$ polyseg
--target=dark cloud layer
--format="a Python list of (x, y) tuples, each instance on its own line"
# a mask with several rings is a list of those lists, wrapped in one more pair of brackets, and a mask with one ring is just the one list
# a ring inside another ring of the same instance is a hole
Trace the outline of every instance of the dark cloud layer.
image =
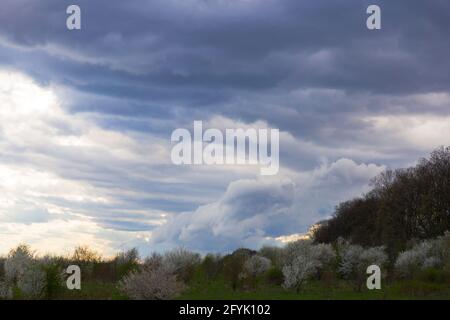
[(248, 91), (284, 90), (303, 87), (336, 88), (352, 91), (399, 93), (448, 90), (448, 55), (450, 47), (448, 40), (450, 4), (446, 1), (376, 1), (383, 9), (383, 28), (378, 32), (368, 31), (365, 27), (367, 1), (331, 2), (327, 1), (301, 2), (292, 0), (276, 1), (136, 1), (115, 4), (108, 1), (79, 1), (83, 15), (83, 31), (69, 33), (64, 27), (66, 1), (10, 1), (4, 2), (0, 18), (2, 35), (12, 42), (27, 48), (40, 48), (53, 57), (45, 66), (54, 70), (54, 74), (45, 71), (46, 77), (66, 78), (78, 83), (80, 89), (96, 91), (106, 94), (123, 94), (127, 92), (136, 99), (158, 98), (158, 90), (180, 93), (189, 103), (189, 96), (197, 88), (199, 97), (214, 90)]

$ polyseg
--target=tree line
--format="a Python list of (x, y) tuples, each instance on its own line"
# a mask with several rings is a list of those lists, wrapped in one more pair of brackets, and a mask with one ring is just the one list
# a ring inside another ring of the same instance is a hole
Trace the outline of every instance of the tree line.
[(422, 158), (415, 167), (385, 171), (371, 181), (372, 190), (363, 196), (337, 205), (333, 218), (320, 222), (314, 233), (314, 238), (317, 243), (333, 243), (339, 238), (345, 238), (353, 243), (365, 246), (386, 246), (389, 255), (393, 256), (409, 247), (412, 241), (433, 238), (444, 234), (450, 227), (450, 147), (440, 147), (432, 152), (429, 158)]

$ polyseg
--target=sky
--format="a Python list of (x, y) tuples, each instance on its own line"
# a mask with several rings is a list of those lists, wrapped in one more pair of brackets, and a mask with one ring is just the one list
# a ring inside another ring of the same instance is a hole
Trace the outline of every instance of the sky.
[[(137, 246), (143, 255), (180, 246), (200, 252), (227, 252), (240, 247), (258, 248), (264, 244), (279, 245), (307, 231), (309, 226), (332, 215), (336, 204), (368, 192), (371, 178), (386, 169), (411, 166), (438, 146), (450, 144), (450, 2), (446, 0), (349, 1), (257, 0), (139, 0), (121, 1), (91, 0), (2, 0), (0, 12), (0, 255), (20, 243), (27, 243), (40, 253), (69, 253), (76, 245), (88, 245), (106, 255)], [(256, 166), (177, 166), (171, 163), (171, 132), (178, 128), (192, 129), (194, 120), (201, 120), (207, 128), (276, 128), (280, 130), (280, 170), (276, 176), (261, 176)], [(81, 7), (82, 29), (69, 31), (66, 27), (66, 9), (72, 3)], [(372, 3), (381, 7), (382, 30), (368, 30), (366, 9)]]

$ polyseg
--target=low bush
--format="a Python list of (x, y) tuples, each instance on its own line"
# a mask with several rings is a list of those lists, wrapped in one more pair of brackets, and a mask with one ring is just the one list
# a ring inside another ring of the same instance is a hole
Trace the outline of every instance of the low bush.
[(138, 251), (136, 248), (134, 248), (127, 251), (117, 254), (114, 260), (115, 270), (117, 278), (121, 279), (128, 274), (135, 271), (139, 268), (139, 263), (140, 259)]
[(165, 269), (163, 265), (159, 265), (155, 266), (145, 266), (141, 268), (141, 270), (132, 272), (128, 275), (120, 282), (119, 287), (130, 299), (139, 300), (161, 300), (170, 299), (180, 294), (184, 286), (181, 282), (179, 282), (176, 275), (170, 270)]
[(450, 270), (450, 233), (447, 232), (444, 236), (435, 239), (425, 240), (415, 245), (409, 250), (404, 251), (399, 254), (395, 263), (395, 270), (398, 275), (403, 278), (412, 278), (422, 270), (429, 269), (443, 269)]
[(284, 278), (282, 270), (280, 268), (273, 266), (265, 273), (265, 280), (267, 284), (272, 285), (278, 286), (282, 285)]

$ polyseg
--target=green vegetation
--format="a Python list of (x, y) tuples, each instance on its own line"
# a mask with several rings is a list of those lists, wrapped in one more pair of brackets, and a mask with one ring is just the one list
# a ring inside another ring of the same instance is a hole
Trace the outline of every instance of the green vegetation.
[(433, 238), (444, 234), (444, 232), (450, 229), (450, 147), (444, 148), (442, 147), (434, 151), (428, 159), (421, 159), (417, 166), (404, 169), (388, 170), (372, 180), (373, 189), (363, 197), (342, 203), (337, 207), (334, 217), (330, 220), (321, 222), (314, 232), (314, 238), (319, 243), (334, 243), (340, 236), (356, 244), (364, 246), (385, 246), (391, 258), (407, 248), (411, 241)]
[(223, 299), (272, 300), (322, 300), (326, 299), (333, 300), (345, 300), (396, 299), (441, 299), (450, 300), (450, 288), (449, 283), (433, 283), (415, 280), (408, 280), (391, 283), (383, 286), (381, 290), (371, 290), (365, 289), (359, 292), (354, 290), (352, 285), (344, 281), (339, 281), (331, 288), (320, 281), (313, 281), (305, 285), (298, 294), (293, 290), (286, 290), (280, 286), (270, 285), (262, 285), (256, 290), (250, 290), (234, 291), (222, 280), (217, 280), (210, 282), (206, 282), (200, 281), (196, 283), (180, 296), (179, 299), (188, 300), (219, 300)]
[[(369, 290), (359, 282), (365, 282), (366, 276), (364, 266), (370, 262), (355, 257), (355, 251), (367, 258), (369, 252), (375, 257), (383, 256), (382, 250), (377, 248), (365, 249), (345, 242), (339, 244), (336, 252), (326, 245), (315, 245), (310, 241), (301, 240), (282, 248), (262, 248), (259, 252), (246, 249), (240, 249), (226, 256), (210, 255), (201, 258), (196, 254), (183, 249), (174, 250), (164, 255), (156, 255), (139, 262), (135, 251), (126, 252), (109, 261), (98, 256), (94, 259), (88, 258), (92, 253), (89, 249), (83, 248), (89, 253), (78, 258), (77, 263), (81, 265), (83, 278), (81, 290), (70, 290), (65, 287), (64, 280), (61, 276), (65, 266), (74, 262), (71, 258), (55, 257), (35, 258), (28, 247), (22, 246), (12, 251), (0, 264), (0, 292), (3, 298), (14, 299), (110, 300), (133, 299), (163, 299), (174, 298), (183, 300), (258, 299), (281, 300), (304, 299), (450, 299), (450, 272), (447, 264), (443, 264), (432, 267), (416, 267), (405, 274), (392, 270), (384, 274), (381, 290)], [(286, 267), (280, 267), (292, 261), (296, 263), (299, 257), (329, 262), (320, 264), (312, 264), (318, 268), (309, 269), (299, 286), (288, 286)], [(428, 241), (426, 245), (417, 246), (415, 250), (421, 250), (425, 247), (435, 254), (449, 249), (448, 244), (449, 236)], [(31, 279), (24, 275), (30, 274), (24, 271), (30, 264), (33, 271)], [(349, 252), (354, 266), (350, 271), (347, 264)], [(10, 283), (10, 292), (5, 291), (4, 283)], [(356, 267), (361, 261), (363, 268)]]
[(109, 282), (94, 282), (91, 281), (87, 282), (83, 282), (81, 290), (70, 290), (62, 288), (59, 295), (55, 297), (55, 299), (66, 300), (120, 300), (127, 299), (127, 296), (120, 292), (115, 283)]

